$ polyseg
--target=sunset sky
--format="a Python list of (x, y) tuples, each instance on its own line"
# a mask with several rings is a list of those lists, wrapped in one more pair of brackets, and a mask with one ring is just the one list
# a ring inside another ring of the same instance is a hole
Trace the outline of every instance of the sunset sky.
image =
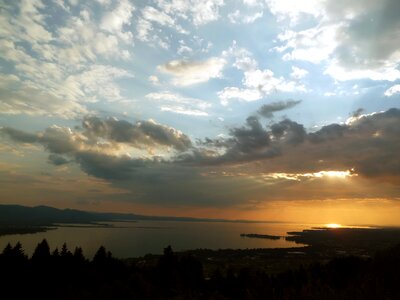
[(338, 0), (166, 0), (132, 1), (96, 0), (86, 1), (70, 0), (36, 1), (0, 1), (0, 204), (40, 205), (96, 211), (132, 212), (141, 214), (324, 223), (400, 225), (400, 0)]

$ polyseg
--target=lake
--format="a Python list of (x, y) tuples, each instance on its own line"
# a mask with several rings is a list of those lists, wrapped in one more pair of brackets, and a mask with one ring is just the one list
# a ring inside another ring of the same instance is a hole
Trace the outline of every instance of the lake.
[(81, 246), (86, 257), (91, 258), (100, 245), (104, 245), (116, 257), (123, 258), (143, 256), (148, 253), (161, 254), (166, 246), (171, 245), (173, 250), (177, 251), (201, 248), (216, 249), (277, 248), (297, 247), (301, 245), (286, 241), (285, 239), (275, 240), (241, 237), (240, 233), (252, 233), (285, 236), (288, 231), (300, 231), (317, 225), (278, 223), (247, 223), (213, 222), (189, 222), (167, 221), (141, 221), (137, 222), (112, 222), (113, 227), (97, 228), (85, 226), (77, 227), (58, 227), (53, 230), (31, 234), (0, 236), (0, 250), (4, 248), (9, 241), (13, 246), (17, 241), (21, 242), (26, 254), (31, 255), (36, 247), (37, 243), (46, 237), (52, 251), (56, 246), (60, 249), (65, 241), (72, 252), (76, 246)]

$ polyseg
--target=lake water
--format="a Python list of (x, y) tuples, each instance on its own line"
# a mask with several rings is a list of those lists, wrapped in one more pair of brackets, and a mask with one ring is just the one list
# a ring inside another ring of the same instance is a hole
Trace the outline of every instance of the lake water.
[(31, 234), (0, 236), (0, 250), (4, 248), (9, 241), (13, 246), (17, 241), (21, 242), (26, 254), (31, 255), (38, 242), (46, 238), (52, 250), (56, 247), (60, 248), (65, 241), (71, 251), (77, 246), (81, 246), (86, 257), (91, 258), (99, 247), (103, 245), (117, 257), (123, 258), (143, 256), (148, 253), (161, 254), (166, 246), (171, 245), (173, 250), (177, 251), (202, 248), (216, 249), (277, 248), (285, 248), (301, 246), (293, 242), (289, 242), (284, 239), (275, 240), (241, 237), (240, 233), (252, 233), (285, 236), (288, 231), (299, 231), (310, 228), (312, 225), (277, 223), (239, 223), (217, 222), (190, 222), (156, 221), (142, 221), (138, 222), (113, 222), (114, 227), (99, 228), (87, 227), (59, 227), (50, 231)]

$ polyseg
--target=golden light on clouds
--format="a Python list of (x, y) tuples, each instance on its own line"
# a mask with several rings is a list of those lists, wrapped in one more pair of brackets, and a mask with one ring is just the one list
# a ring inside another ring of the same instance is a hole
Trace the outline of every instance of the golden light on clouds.
[(310, 173), (274, 173), (266, 174), (265, 177), (277, 179), (283, 179), (301, 181), (299, 180), (310, 178), (322, 178), (326, 177), (331, 178), (345, 179), (349, 177), (358, 176), (357, 172), (356, 174), (353, 168), (349, 170), (341, 171), (327, 171), (323, 170), (318, 172)]

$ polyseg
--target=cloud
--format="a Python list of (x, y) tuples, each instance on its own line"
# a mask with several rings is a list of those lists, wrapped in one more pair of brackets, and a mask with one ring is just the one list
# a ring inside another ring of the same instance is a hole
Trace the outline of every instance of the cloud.
[(164, 73), (171, 74), (174, 78), (172, 81), (173, 84), (179, 86), (186, 86), (208, 81), (213, 78), (220, 78), (222, 75), (222, 70), (226, 63), (225, 59), (216, 57), (213, 57), (203, 61), (174, 60), (162, 65), (158, 66), (158, 70)]
[[(122, 195), (116, 196), (119, 200), (169, 205), (196, 206), (239, 206), (249, 204), (257, 206), (272, 200), (340, 199), (347, 198), (396, 197), (400, 180), (400, 166), (397, 158), (400, 145), (400, 109), (391, 109), (387, 111), (367, 115), (355, 114), (349, 122), (342, 124), (331, 124), (313, 132), (307, 132), (303, 125), (288, 119), (266, 125), (254, 116), (248, 118), (244, 126), (230, 128), (228, 136), (198, 141), (196, 148), (186, 136), (164, 126), (150, 122), (131, 123), (108, 118), (86, 117), (81, 128), (72, 130), (66, 127), (52, 126), (41, 132), (32, 133), (5, 127), (0, 132), (18, 143), (40, 143), (52, 157), (48, 160), (54, 163), (64, 163), (64, 159), (77, 166), (88, 175), (109, 181), (113, 187), (126, 192)], [(168, 158), (155, 154), (144, 156), (139, 152), (127, 151), (126, 145), (141, 148), (150, 145), (174, 147), (177, 153)]]
[(259, 90), (255, 89), (243, 89), (236, 87), (225, 87), (223, 90), (218, 92), (218, 96), (221, 101), (222, 106), (223, 105), (228, 105), (231, 99), (240, 99), (238, 100), (249, 102), (259, 100), (263, 97), (263, 95)]
[(175, 129), (152, 121), (139, 121), (135, 123), (131, 123), (123, 120), (118, 120), (114, 118), (102, 119), (95, 116), (86, 116), (82, 121), (82, 129), (74, 131), (68, 127), (62, 127), (55, 125), (50, 126), (43, 131), (34, 134), (8, 127), (4, 127), (0, 130), (2, 134), (7, 136), (16, 142), (25, 143), (38, 143), (44, 146), (46, 150), (53, 154), (61, 155), (66, 154), (73, 156), (81, 152), (93, 152), (116, 156), (121, 155), (127, 155), (119, 151), (124, 145), (140, 149), (148, 149), (148, 147), (162, 147), (173, 148), (177, 151), (185, 151), (192, 147), (191, 141), (186, 135)]
[(244, 71), (244, 77), (242, 81), (243, 85), (247, 88), (242, 89), (235, 87), (226, 87), (221, 91), (217, 93), (223, 105), (227, 105), (231, 99), (237, 99), (241, 101), (254, 101), (259, 100), (270, 94), (277, 92), (292, 92), (296, 91), (305, 92), (306, 90), (305, 86), (292, 81), (287, 80), (282, 77), (275, 77), (273, 72), (268, 69), (263, 70), (257, 69)]
[(159, 124), (154, 121), (139, 121), (134, 124), (127, 121), (110, 118), (103, 120), (94, 116), (89, 116), (84, 118), (82, 123), (84, 130), (84, 135), (89, 137), (98, 138), (103, 138), (109, 141), (112, 141), (120, 143), (128, 143), (133, 146), (138, 148), (142, 148), (145, 146), (163, 146), (172, 147), (179, 151), (184, 151), (191, 147), (191, 141), (185, 134), (171, 127), (165, 125)]
[(400, 84), (397, 84), (392, 86), (384, 92), (384, 95), (388, 97), (390, 97), (396, 94), (400, 93)]
[(285, 60), (300, 60), (307, 61), (318, 64), (325, 60), (329, 59), (331, 54), (332, 54), (337, 46), (337, 41), (331, 37), (335, 36), (338, 24), (334, 24), (330, 25), (327, 25), (323, 27), (314, 27), (299, 31), (295, 31), (288, 29), (278, 35), (277, 38), (284, 45), (282, 46), (273, 48), (279, 52), (287, 52), (281, 57)]
[[(88, 113), (87, 102), (125, 100), (120, 86), (115, 80), (124, 77), (132, 77), (132, 74), (121, 68), (108, 64), (107, 61), (123, 60), (131, 58), (128, 48), (132, 43), (132, 33), (126, 28), (130, 21), (133, 6), (128, 2), (124, 1), (119, 3), (114, 10), (107, 11), (107, 6), (98, 14), (94, 14), (92, 5), (84, 6), (79, 6), (75, 9), (68, 9), (69, 5), (59, 6), (51, 6), (46, 2), (15, 1), (4, 7), (4, 13), (0, 19), (1, 27), (0, 54), (5, 61), (15, 70), (13, 75), (0, 74), (3, 83), (0, 87), (1, 107), (1, 114), (26, 114), (36, 116), (54, 116), (69, 119), (79, 118)], [(63, 22), (52, 23), (47, 16), (53, 14), (54, 9), (62, 18)], [(99, 22), (99, 14), (102, 18)]]
[(311, 15), (315, 17), (321, 16), (323, 13), (323, 2), (319, 0), (309, 0), (304, 3), (300, 3), (295, 1), (289, 0), (267, 0), (266, 3), (270, 9), (271, 13), (277, 16), (279, 21), (288, 20), (294, 25), (300, 21), (300, 17), (304, 15)]
[(141, 168), (145, 166), (147, 160), (141, 159), (134, 159), (129, 156), (112, 156), (101, 153), (94, 152), (88, 151), (84, 151), (76, 153), (75, 159), (83, 171), (88, 174), (96, 177), (111, 180), (122, 180), (124, 181), (133, 179), (135, 173)]
[(307, 70), (303, 69), (293, 66), (292, 67), (292, 72), (290, 74), (291, 77), (296, 80), (300, 80), (306, 76), (309, 72)]
[(258, 64), (257, 62), (253, 57), (252, 53), (248, 50), (237, 46), (237, 42), (234, 40), (232, 45), (228, 50), (223, 52), (224, 57), (233, 57), (235, 60), (233, 64), (233, 67), (237, 68), (239, 70), (245, 71), (249, 71), (254, 70), (258, 68)]
[(175, 17), (179, 17), (185, 19), (189, 19), (195, 26), (199, 26), (204, 25), (210, 22), (218, 20), (219, 16), (219, 8), (224, 5), (224, 0), (210, 0), (206, 2), (193, 0), (157, 0), (156, 2), (159, 8), (163, 11)]
[(2, 127), (1, 129), (0, 127), (1, 133), (2, 133), (8, 136), (14, 140), (15, 141), (22, 143), (34, 143), (38, 141), (38, 136), (35, 134), (30, 133), (16, 129), (9, 127)]
[(271, 118), (273, 117), (273, 113), (291, 108), (301, 103), (301, 100), (294, 100), (288, 99), (290, 100), (275, 102), (268, 104), (263, 105), (257, 112), (262, 116), (267, 118)]
[(263, 16), (263, 11), (259, 11), (252, 14), (244, 14), (239, 11), (240, 10), (235, 10), (235, 12), (228, 14), (228, 18), (231, 23), (235, 24), (239, 23), (247, 24), (254, 23), (255, 21)]
[(211, 107), (211, 104), (203, 100), (187, 97), (182, 96), (178, 94), (167, 91), (155, 93), (150, 93), (146, 95), (146, 98), (151, 99), (160, 103), (160, 111), (166, 111), (181, 114), (195, 116), (208, 116), (207, 109)]
[(58, 166), (64, 165), (69, 163), (71, 162), (67, 159), (60, 155), (54, 154), (50, 154), (48, 157), (48, 162), (53, 165)]
[(137, 26), (138, 39), (144, 42), (148, 42), (151, 45), (157, 45), (168, 50), (169, 46), (169, 42), (159, 31), (155, 30), (155, 25), (162, 27), (167, 27), (175, 29), (178, 33), (183, 34), (189, 33), (179, 24), (175, 21), (176, 20), (163, 10), (157, 9), (151, 6), (145, 6), (141, 11), (141, 17), (138, 19)]
[[(227, 105), (233, 99), (247, 102), (260, 100), (266, 96), (276, 92), (292, 92), (296, 91), (303, 92), (307, 90), (305, 86), (299, 82), (300, 78), (295, 78), (295, 81), (288, 80), (281, 76), (276, 78), (273, 71), (269, 69), (259, 69), (257, 61), (253, 57), (250, 51), (244, 48), (238, 47), (236, 41), (233, 41), (233, 45), (228, 50), (223, 52), (223, 56), (227, 59), (234, 59), (233, 67), (244, 72), (242, 82), (244, 88), (236, 87), (226, 87), (217, 93), (222, 105)], [(298, 77), (301, 72), (301, 76), (305, 76), (307, 71), (300, 69), (292, 69)]]
[[(113, 80), (123, 77), (132, 77), (127, 71), (110, 66), (98, 65), (93, 65), (85, 71), (75, 74), (71, 74), (65, 78), (54, 73), (54, 77), (47, 77), (52, 74), (54, 65), (41, 65), (39, 64), (36, 69), (35, 65), (19, 65), (19, 66), (31, 80), (24, 80), (14, 75), (4, 75), (0, 74), (0, 78), (3, 80), (0, 84), (0, 98), (2, 101), (0, 104), (2, 114), (21, 114), (34, 115), (55, 116), (67, 119), (71, 119), (79, 117), (88, 113), (85, 103), (92, 102), (97, 102), (101, 100), (108, 101), (116, 101), (124, 99), (122, 95), (119, 87)], [(45, 76), (48, 80), (43, 80)]]
[[(18, 7), (19, 13), (17, 16), (10, 19), (11, 15), (7, 10), (4, 11), (4, 15), (8, 20), (7, 24), (5, 24), (1, 33), (5, 33), (6, 37), (8, 33), (11, 36), (20, 36), (23, 40), (30, 41), (34, 40), (40, 42), (49, 42), (53, 38), (51, 33), (45, 26), (45, 17), (42, 13), (42, 11), (45, 7), (44, 3), (41, 0), (33, 2), (28, 0), (23, 0), (18, 3)], [(8, 8), (11, 6), (8, 5), (4, 8)]]
[(323, 127), (318, 131), (307, 133), (302, 125), (287, 119), (264, 127), (256, 117), (248, 117), (245, 127), (231, 128), (228, 138), (208, 139), (199, 142), (201, 147), (209, 148), (220, 154), (208, 157), (196, 154), (193, 159), (205, 164), (214, 164), (218, 163), (231, 164), (247, 161), (258, 161), (259, 165), (253, 167), (266, 173), (273, 172), (305, 173), (312, 173), (324, 170), (349, 170), (354, 169), (357, 174), (370, 178), (384, 178), (400, 182), (400, 166), (397, 160), (397, 150), (400, 145), (399, 131), (400, 117), (400, 110), (393, 108), (388, 111), (369, 115), (359, 115), (351, 118), (351, 122), (344, 124), (331, 124)]
[(185, 160), (191, 160), (196, 159), (205, 164), (233, 164), (273, 158), (282, 155), (281, 151), (285, 145), (296, 145), (302, 143), (306, 138), (306, 133), (303, 125), (297, 123), (287, 119), (273, 124), (268, 127), (264, 127), (256, 116), (251, 116), (246, 119), (246, 125), (241, 127), (232, 128), (230, 129), (228, 138), (206, 139), (203, 141), (199, 141), (199, 145), (215, 150), (212, 152), (208, 151), (213, 155), (208, 155), (204, 148), (197, 152), (193, 158), (185, 154), (181, 157)]
[(153, 75), (152, 75), (148, 77), (148, 80), (154, 85), (158, 85), (159, 83), (159, 78), (157, 76)]
[[(100, 26), (103, 29), (110, 32), (115, 32), (120, 33), (124, 25), (130, 25), (130, 20), (133, 12), (135, 8), (130, 2), (125, 0), (126, 1), (119, 1), (118, 6), (112, 11), (106, 13), (103, 17)], [(124, 36), (122, 33), (122, 37)]]
[(367, 78), (374, 80), (381, 80), (394, 81), (400, 77), (398, 66), (400, 62), (400, 41), (395, 37), (399, 35), (400, 22), (396, 12), (400, 9), (398, 0), (385, 0), (378, 3), (365, 0), (359, 1), (355, 0), (349, 1), (309, 1), (304, 6), (295, 4), (291, 1), (281, 1), (269, 0), (267, 4), (271, 12), (281, 21), (290, 20), (292, 28), (301, 21), (303, 17), (313, 17), (315, 25), (299, 31), (289, 29), (278, 35), (281, 45), (274, 48), (279, 52), (284, 52), (283, 58), (287, 60), (304, 60), (316, 63), (325, 62), (326, 68), (325, 73), (337, 80), (342, 81)]

